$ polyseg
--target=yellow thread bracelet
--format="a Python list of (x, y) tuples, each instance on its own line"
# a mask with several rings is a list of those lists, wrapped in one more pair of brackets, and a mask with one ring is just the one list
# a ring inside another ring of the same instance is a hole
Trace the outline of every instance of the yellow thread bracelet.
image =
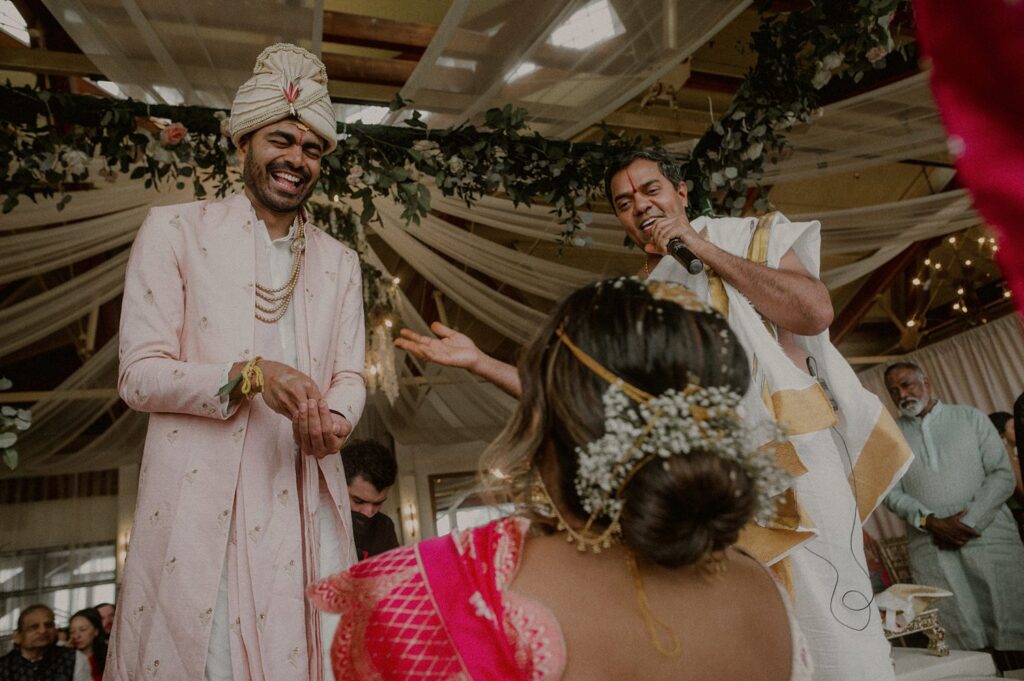
[(257, 364), (261, 359), (261, 357), (255, 357), (246, 364), (243, 368), (241, 374), (242, 381), (240, 390), (242, 395), (251, 400), (257, 394), (262, 392), (264, 385), (264, 376), (262, 370)]

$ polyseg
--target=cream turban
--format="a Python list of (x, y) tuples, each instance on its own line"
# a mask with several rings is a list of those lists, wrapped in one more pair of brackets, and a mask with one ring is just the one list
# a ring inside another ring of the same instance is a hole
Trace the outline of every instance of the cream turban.
[(289, 117), (296, 117), (327, 142), (326, 154), (333, 151), (337, 145), (335, 112), (331, 104), (327, 86), (328, 79), (325, 66), (318, 58), (306, 50), (291, 44), (279, 43), (266, 48), (257, 59), (251, 78), (239, 88), (232, 105), (230, 121), (230, 137), (237, 147), (241, 137), (255, 130)]

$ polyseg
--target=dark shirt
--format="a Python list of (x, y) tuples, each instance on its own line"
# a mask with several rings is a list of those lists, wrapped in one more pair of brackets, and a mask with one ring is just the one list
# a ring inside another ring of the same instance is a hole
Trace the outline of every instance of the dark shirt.
[(76, 652), (73, 648), (61, 647), (54, 645), (46, 651), (41, 659), (35, 661), (31, 661), (22, 656), (20, 650), (15, 649), (6, 655), (0, 658), (0, 681), (73, 681), (76, 659)]
[(353, 510), (353, 533), (359, 561), (374, 556), (399, 546), (393, 522), (388, 516), (382, 513), (378, 513), (369, 518)]

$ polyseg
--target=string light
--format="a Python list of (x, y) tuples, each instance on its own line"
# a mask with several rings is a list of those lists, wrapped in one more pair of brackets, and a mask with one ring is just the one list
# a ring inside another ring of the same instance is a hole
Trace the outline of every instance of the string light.
[(393, 327), (393, 323), (391, 319), (384, 319), (384, 324), (386, 328), (390, 329)]
[(985, 237), (979, 237), (978, 240), (977, 239), (979, 245), (984, 245), (986, 240)]
[(951, 236), (948, 240), (949, 243), (955, 245), (956, 241), (956, 237), (955, 236)]
[(399, 277), (395, 276), (392, 280), (392, 285), (396, 286), (400, 285), (401, 281)]
[(941, 263), (935, 263), (934, 265), (934, 269), (937, 271), (941, 270), (942, 268), (942, 267)]
[(972, 261), (971, 259), (967, 259), (964, 263), (964, 265), (969, 267), (970, 266), (972, 265)]
[(930, 258), (926, 258), (924, 261), (924, 265), (929, 266), (933, 263), (932, 262)]
[(1008, 289), (1004, 291), (1003, 296), (1005, 298), (1011, 298), (1012, 294), (1012, 292)]
[(915, 277), (912, 281), (913, 286), (920, 286), (922, 282), (920, 278), (919, 277)]
[(916, 321), (913, 319), (911, 319), (906, 322), (906, 326), (909, 328), (912, 328), (916, 326)]
[(957, 294), (962, 296), (964, 293), (964, 289), (965, 288), (961, 287), (957, 289)]
[(953, 306), (953, 310), (958, 311), (959, 311), (961, 306), (960, 305), (959, 303), (954, 303)]

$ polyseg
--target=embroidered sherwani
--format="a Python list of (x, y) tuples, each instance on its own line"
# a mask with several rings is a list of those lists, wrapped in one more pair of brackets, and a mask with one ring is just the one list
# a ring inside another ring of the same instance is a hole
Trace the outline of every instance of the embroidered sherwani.
[[(814, 358), (838, 405), (835, 411), (820, 384), (786, 355), (770, 327), (742, 294), (728, 283), (705, 272), (692, 276), (672, 258), (663, 258), (650, 277), (684, 284), (725, 315), (752, 363), (752, 389), (742, 402), (752, 422), (775, 421), (787, 437), (770, 445), (780, 464), (794, 476), (793, 486), (781, 496), (777, 521), (769, 526), (750, 525), (742, 533), (739, 544), (765, 562), (783, 567), (782, 576), (789, 579), (798, 620), (807, 638), (818, 677), (832, 681), (881, 681), (894, 678), (879, 616), (874, 604), (863, 552), (862, 523), (906, 469), (913, 456), (892, 419), (875, 396), (863, 388), (850, 367), (829, 340), (828, 331), (815, 336), (796, 336), (796, 342)], [(763, 219), (699, 218), (692, 223), (695, 229), (724, 251), (777, 269), (783, 256), (792, 249), (812, 276), (819, 276), (820, 224), (815, 222), (792, 223), (777, 213)]]
[(322, 673), (319, 618), (304, 599), (304, 588), (318, 575), (321, 520), (329, 513), (336, 529), (342, 568), (355, 563), (349, 504), (340, 455), (334, 454), (319, 460), (297, 453), (290, 420), (271, 411), (259, 397), (223, 411), (216, 393), (223, 381), (226, 366), (262, 353), (279, 360), (293, 354), (296, 367), (314, 380), (332, 409), (356, 423), (364, 406), (364, 329), (359, 262), (354, 252), (308, 224), (302, 269), (294, 294), (294, 348), (282, 342), (282, 335), (254, 318), (258, 260), (256, 253), (259, 224), (248, 199), (242, 193), (224, 199), (153, 209), (138, 234), (129, 262), (122, 310), (119, 391), (131, 408), (151, 413), (140, 477), (138, 502), (106, 679), (203, 679), (222, 575), (227, 581), (231, 664), (236, 678), (260, 680), (319, 679)]
[[(938, 600), (937, 604), (950, 648), (968, 649), (1024, 650), (1024, 550), (1006, 501), (1012, 494), (1016, 482), (1001, 440), (986, 414), (970, 406), (938, 403), (922, 418), (898, 418), (898, 425), (915, 453), (915, 460), (905, 476), (886, 497), (886, 504), (907, 522), (911, 569), (916, 583), (949, 589), (955, 596)], [(982, 534), (955, 551), (938, 549), (929, 533), (919, 528), (922, 516), (946, 517), (967, 510), (961, 521)]]

